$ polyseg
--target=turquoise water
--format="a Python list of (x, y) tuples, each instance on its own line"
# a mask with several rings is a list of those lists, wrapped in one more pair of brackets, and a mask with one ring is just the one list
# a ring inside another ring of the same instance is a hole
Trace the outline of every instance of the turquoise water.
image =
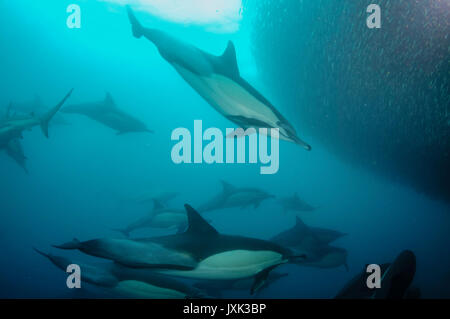
[[(448, 177), (448, 127), (441, 123), (449, 111), (448, 96), (441, 95), (448, 80), (437, 89), (419, 81), (395, 83), (395, 90), (381, 91), (380, 96), (395, 95), (387, 102), (377, 96), (370, 103), (399, 102), (410, 92), (429, 92), (425, 97), (419, 93), (404, 102), (415, 110), (424, 105), (438, 110), (425, 120), (437, 123), (433, 135), (436, 147), (424, 146), (433, 156), (424, 160), (392, 152), (392, 140), (416, 139), (418, 128), (427, 134), (428, 124), (423, 129), (405, 107), (396, 114), (399, 130), (387, 131), (369, 120), (384, 112), (374, 113), (357, 106), (367, 89), (366, 82), (352, 82), (351, 94), (340, 96), (348, 83), (319, 64), (325, 58), (348, 61), (347, 52), (363, 52), (367, 40), (355, 41), (358, 33), (352, 34), (344, 52), (339, 52), (340, 44), (325, 46), (334, 36), (330, 30), (347, 34), (353, 27), (341, 22), (364, 15), (366, 1), (341, 9), (323, 2), (303, 1), (306, 7), (298, 8), (284, 0), (259, 6), (245, 2), (239, 29), (220, 28), (214, 23), (176, 23), (137, 9), (137, 15), (144, 25), (164, 30), (212, 54), (221, 55), (229, 39), (235, 43), (240, 74), (271, 101), (297, 130), (299, 136), (312, 145), (311, 153), (292, 143), (280, 141), (280, 169), (276, 175), (260, 175), (259, 165), (175, 165), (171, 159), (171, 132), (178, 127), (193, 129), (194, 120), (201, 119), (205, 127), (234, 127), (192, 89), (159, 54), (155, 46), (146, 40), (133, 38), (125, 9), (122, 5), (103, 1), (21, 1), (0, 1), (1, 42), (0, 59), (1, 80), (0, 106), (34, 99), (37, 94), (47, 107), (55, 105), (71, 88), (75, 89), (68, 104), (102, 100), (109, 91), (119, 107), (143, 121), (155, 134), (137, 133), (118, 135), (112, 130), (84, 117), (68, 114), (63, 115), (68, 125), (50, 125), (50, 139), (46, 139), (38, 127), (24, 133), (21, 141), (26, 157), (28, 174), (2, 151), (0, 155), (0, 297), (64, 297), (103, 296), (99, 288), (83, 285), (82, 292), (69, 291), (65, 285), (66, 275), (33, 251), (33, 247), (63, 255), (89, 259), (79, 253), (60, 251), (49, 247), (76, 237), (83, 240), (120, 235), (111, 229), (123, 227), (142, 216), (151, 208), (128, 199), (146, 191), (175, 191), (181, 195), (170, 204), (181, 209), (185, 202), (197, 207), (221, 190), (220, 179), (238, 186), (258, 187), (278, 197), (290, 196), (295, 192), (318, 210), (299, 214), (307, 224), (341, 231), (349, 234), (332, 244), (348, 251), (348, 271), (343, 267), (324, 269), (286, 265), (281, 269), (289, 274), (260, 293), (259, 298), (331, 298), (367, 264), (391, 261), (401, 250), (410, 249), (417, 255), (417, 272), (414, 285), (420, 287), (423, 297), (450, 297), (449, 225), (448, 182), (436, 183), (435, 171), (430, 179), (410, 175), (426, 166), (441, 168), (443, 180)], [(293, 213), (283, 214), (276, 200), (266, 200), (256, 209), (224, 209), (207, 215), (219, 232), (266, 239), (292, 226), (296, 220)], [(428, 77), (441, 79), (448, 62), (448, 27), (437, 35), (436, 51), (429, 48), (425, 52), (443, 52), (447, 55), (432, 54), (437, 71)], [(66, 7), (73, 2), (80, 4), (82, 21), (81, 29), (68, 29)], [(132, 234), (137, 237), (147, 237), (168, 232), (148, 229)], [(334, 109), (324, 112), (324, 105), (337, 105), (346, 101), (345, 115)], [(348, 63), (344, 79), (351, 73), (361, 74), (361, 65)], [(312, 29), (319, 14), (327, 26), (343, 23), (338, 27)], [(395, 159), (395, 164), (372, 154), (370, 143), (377, 140), (374, 153)], [(384, 88), (385, 79), (373, 80), (375, 74), (369, 74), (370, 84)], [(433, 17), (448, 17), (448, 6), (442, 6)], [(227, 291), (227, 297), (248, 297), (248, 292)], [(411, 150), (410, 142), (401, 143), (407, 155)], [(414, 58), (412, 69), (420, 69), (420, 59)], [(377, 129), (384, 132), (381, 140), (376, 138)], [(406, 39), (413, 47), (414, 33)], [(365, 164), (379, 162), (380, 168)], [(387, 55), (382, 59), (394, 59), (398, 56)], [(421, 103), (434, 97), (433, 104)], [(403, 84), (407, 93), (397, 91)], [(326, 57), (315, 54), (322, 51), (327, 52)], [(386, 40), (383, 45), (394, 45)]]

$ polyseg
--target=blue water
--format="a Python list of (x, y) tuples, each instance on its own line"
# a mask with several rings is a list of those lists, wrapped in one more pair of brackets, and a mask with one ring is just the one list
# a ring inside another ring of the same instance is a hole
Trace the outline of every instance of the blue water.
[[(224, 179), (237, 186), (256, 186), (278, 196), (287, 196), (297, 192), (312, 205), (319, 207), (315, 212), (300, 215), (307, 224), (338, 230), (350, 234), (333, 244), (348, 250), (348, 273), (343, 267), (331, 269), (282, 266), (290, 274), (258, 295), (269, 298), (331, 298), (367, 264), (389, 262), (404, 249), (413, 250), (417, 257), (417, 272), (414, 284), (422, 290), (423, 297), (450, 297), (450, 276), (449, 235), (450, 217), (448, 203), (431, 199), (407, 185), (393, 181), (343, 159), (310, 132), (301, 129), (295, 109), (279, 107), (314, 149), (310, 153), (289, 142), (280, 142), (280, 171), (274, 175), (260, 175), (259, 165), (175, 165), (169, 156), (174, 143), (170, 140), (171, 131), (178, 127), (193, 129), (193, 120), (202, 119), (204, 127), (234, 127), (202, 99), (159, 54), (153, 44), (146, 40), (133, 38), (124, 7), (103, 2), (85, 1), (21, 1), (0, 1), (0, 64), (1, 76), (0, 105), (5, 106), (11, 101), (26, 101), (38, 94), (47, 106), (55, 105), (70, 88), (75, 88), (69, 104), (101, 100), (109, 91), (120, 108), (139, 118), (155, 131), (153, 135), (137, 133), (117, 136), (112, 130), (84, 117), (65, 115), (70, 124), (50, 126), (50, 139), (46, 139), (38, 127), (24, 133), (22, 143), (27, 160), (28, 175), (4, 153), (0, 152), (0, 298), (73, 297), (65, 285), (66, 275), (33, 251), (33, 247), (69, 256), (81, 256), (81, 253), (59, 252), (49, 246), (76, 238), (85, 240), (119, 235), (111, 230), (126, 225), (145, 214), (149, 208), (122, 199), (150, 189), (180, 192), (181, 196), (172, 203), (180, 207), (185, 203), (196, 206), (220, 191), (220, 180)], [(221, 54), (229, 39), (235, 43), (241, 75), (277, 105), (277, 95), (260, 75), (264, 71), (253, 58), (252, 35), (257, 29), (248, 17), (255, 13), (245, 11), (239, 31), (231, 33), (212, 32), (199, 25), (186, 25), (166, 21), (142, 12), (138, 12), (143, 24), (163, 29), (213, 54)], [(270, 199), (256, 209), (223, 210), (211, 213), (212, 223), (220, 232), (267, 239), (294, 224), (294, 214), (282, 214), (279, 204)], [(82, 9), (82, 29), (68, 29), (66, 7), (73, 2), (79, 3)], [(142, 230), (136, 236), (160, 235), (164, 231)], [(226, 292), (229, 297), (249, 297), (246, 292)], [(96, 290), (86, 285), (86, 294)]]

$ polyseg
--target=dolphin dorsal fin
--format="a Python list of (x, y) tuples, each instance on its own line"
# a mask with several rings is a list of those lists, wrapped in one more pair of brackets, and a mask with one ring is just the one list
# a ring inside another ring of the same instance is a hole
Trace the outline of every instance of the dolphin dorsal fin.
[(236, 53), (235, 47), (232, 41), (229, 41), (227, 47), (221, 57), (221, 59), (224, 65), (229, 72), (236, 76), (240, 76), (240, 74), (237, 62)]
[(308, 228), (305, 223), (304, 223), (300, 217), (296, 216), (296, 222), (295, 227), (297, 228), (304, 229)]
[(225, 194), (229, 194), (234, 192), (235, 191), (235, 187), (229, 183), (223, 180), (221, 182), (223, 189), (223, 193)]
[(108, 92), (107, 91), (104, 102), (105, 106), (112, 108), (115, 108), (115, 103), (110, 93)]
[(217, 230), (213, 227), (202, 217), (201, 217), (199, 213), (189, 205), (185, 204), (185, 208), (187, 212), (188, 222), (188, 228), (186, 232), (187, 233), (197, 233), (195, 234), (201, 233), (203, 236), (208, 235), (216, 235), (218, 234)]

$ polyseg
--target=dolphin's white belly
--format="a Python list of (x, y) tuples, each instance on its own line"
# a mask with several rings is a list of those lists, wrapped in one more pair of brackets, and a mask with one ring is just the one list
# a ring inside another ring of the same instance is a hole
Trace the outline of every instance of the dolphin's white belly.
[(281, 264), (287, 262), (283, 258), (281, 254), (273, 251), (260, 251), (238, 250), (234, 250), (213, 255), (201, 261), (195, 269), (186, 271), (182, 270), (162, 270), (161, 273), (176, 276), (199, 279), (220, 280), (228, 280), (248, 278), (254, 276), (263, 270), (272, 266)]
[(178, 291), (149, 284), (144, 282), (131, 280), (122, 281), (115, 287), (111, 291), (120, 295), (127, 297), (136, 298), (159, 299), (183, 299), (187, 297), (184, 293)]
[(206, 100), (219, 112), (225, 116), (240, 116), (251, 119), (255, 119), (266, 123), (271, 127), (278, 127), (277, 122), (281, 120), (275, 115), (271, 108), (263, 103), (236, 82), (229, 78), (219, 74), (213, 73), (204, 76), (196, 74), (185, 68), (177, 64), (173, 64), (175, 68), (182, 77)]

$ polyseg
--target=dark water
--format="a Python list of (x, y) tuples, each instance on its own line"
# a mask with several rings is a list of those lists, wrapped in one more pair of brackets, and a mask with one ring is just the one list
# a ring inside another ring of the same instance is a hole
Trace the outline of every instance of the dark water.
[[(122, 227), (146, 214), (151, 207), (129, 199), (143, 192), (175, 191), (181, 195), (170, 204), (181, 209), (185, 202), (197, 207), (220, 191), (220, 180), (224, 179), (235, 185), (258, 187), (279, 197), (288, 196), (296, 192), (318, 210), (299, 214), (307, 224), (348, 233), (332, 245), (347, 249), (349, 272), (343, 267), (324, 269), (286, 265), (279, 269), (290, 274), (260, 293), (259, 298), (332, 298), (365, 264), (390, 262), (401, 250), (410, 249), (417, 255), (417, 272), (414, 283), (426, 298), (450, 296), (449, 215), (449, 105), (448, 90), (449, 50), (448, 29), (449, 1), (380, 1), (384, 10), (382, 30), (368, 30), (365, 26), (365, 8), (370, 1), (262, 1), (245, 3), (240, 29), (218, 30), (217, 25), (175, 23), (138, 11), (143, 23), (165, 30), (213, 54), (221, 54), (230, 38), (235, 43), (240, 74), (271, 100), (313, 147), (311, 153), (289, 142), (280, 142), (280, 171), (274, 175), (260, 175), (259, 165), (175, 165), (171, 159), (171, 131), (178, 127), (193, 128), (193, 120), (202, 119), (205, 127), (234, 127), (210, 106), (164, 61), (150, 41), (133, 39), (124, 7), (103, 1), (76, 1), (82, 8), (82, 29), (68, 29), (66, 23), (68, 1), (0, 1), (1, 42), (0, 59), (1, 81), (0, 104), (33, 100), (37, 93), (46, 107), (54, 106), (71, 87), (75, 88), (69, 104), (101, 100), (109, 91), (119, 106), (148, 125), (156, 134), (137, 133), (118, 135), (112, 130), (84, 117), (64, 114), (67, 125), (50, 125), (50, 139), (46, 140), (38, 127), (24, 133), (21, 142), (27, 161), (28, 174), (1, 150), (0, 157), (0, 298), (103, 296), (95, 287), (85, 284), (82, 292), (69, 291), (65, 285), (66, 275), (34, 252), (33, 248), (92, 261), (80, 253), (59, 251), (49, 246), (76, 238), (83, 239), (120, 236), (110, 229)], [(209, 213), (208, 218), (220, 232), (266, 239), (294, 225), (295, 214), (281, 214), (280, 204), (269, 199), (256, 209), (227, 209)], [(135, 237), (147, 237), (169, 232), (149, 229), (136, 232)], [(223, 296), (248, 297), (248, 292), (227, 291)]]

